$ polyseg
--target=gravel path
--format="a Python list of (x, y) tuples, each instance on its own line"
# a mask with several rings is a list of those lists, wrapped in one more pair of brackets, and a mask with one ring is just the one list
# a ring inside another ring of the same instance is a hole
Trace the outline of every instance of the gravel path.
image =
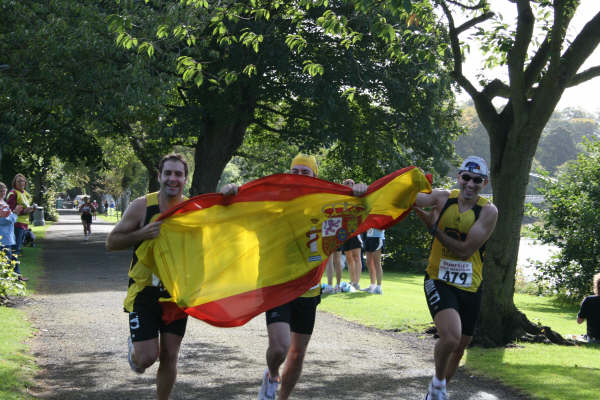
[[(93, 235), (89, 241), (84, 241), (79, 216), (62, 214), (59, 222), (48, 229), (44, 243), (44, 274), (37, 293), (24, 307), (37, 331), (29, 344), (40, 368), (32, 393), (38, 398), (63, 400), (76, 399), (129, 399), (142, 400), (155, 398), (154, 378), (157, 366), (153, 366), (142, 375), (131, 373), (126, 360), (127, 315), (122, 312), (122, 302), (125, 295), (130, 251), (107, 253), (103, 243), (112, 226), (99, 220), (93, 223)], [(302, 377), (293, 394), (293, 399), (423, 399), (432, 371), (432, 348), (435, 340), (423, 335), (384, 332), (350, 323), (327, 313), (320, 312), (308, 352)], [(178, 380), (171, 397), (175, 399), (255, 399), (264, 369), (267, 338), (262, 314), (242, 327), (230, 329), (216, 328), (191, 318), (181, 351)], [(523, 396), (492, 381), (472, 378), (460, 370), (449, 391), (453, 400), (497, 400), (526, 399)]]

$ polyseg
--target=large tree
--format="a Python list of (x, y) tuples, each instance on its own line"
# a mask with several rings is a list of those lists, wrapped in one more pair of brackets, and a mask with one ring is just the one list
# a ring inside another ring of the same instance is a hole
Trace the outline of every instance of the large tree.
[[(485, 278), (480, 339), (486, 344), (501, 345), (521, 335), (524, 331), (535, 332), (536, 328), (516, 307), (513, 300), (516, 264), (519, 249), (520, 229), (529, 174), (541, 134), (565, 90), (600, 75), (600, 65), (580, 72), (581, 66), (600, 43), (600, 13), (591, 17), (589, 21), (571, 41), (566, 39), (567, 29), (580, 1), (571, 0), (540, 1), (518, 0), (512, 2), (517, 12), (516, 24), (505, 28), (500, 21), (487, 30), (478, 26), (485, 20), (494, 19), (496, 15), (490, 9), (488, 1), (468, 2), (464, 4), (454, 1), (435, 0), (446, 16), (453, 57), (453, 73), (457, 82), (472, 98), (478, 115), (490, 138), (491, 163), (490, 167), (494, 201), (499, 210), (499, 220), (494, 233), (486, 246)], [(474, 28), (507, 71), (508, 80), (494, 79), (481, 82), (482, 88), (478, 89), (463, 72), (464, 50), (460, 35)], [(457, 26), (454, 10), (459, 12), (472, 11), (472, 18)], [(537, 45), (534, 38), (537, 29), (542, 29), (544, 37)], [(495, 108), (493, 100), (499, 97), (507, 100), (501, 107)], [(537, 17), (545, 11), (549, 11), (548, 18)]]
[[(110, 20), (111, 28), (118, 33), (117, 42), (126, 47), (137, 47), (159, 57), (177, 56), (177, 67), (183, 78), (173, 90), (180, 98), (171, 104), (170, 124), (176, 137), (194, 138), (196, 168), (193, 179), (192, 194), (213, 191), (226, 164), (236, 152), (248, 132), (273, 135), (286, 144), (293, 144), (305, 150), (313, 150), (339, 142), (347, 143), (346, 150), (364, 144), (366, 137), (388, 137), (387, 145), (381, 145), (384, 150), (410, 148), (410, 152), (389, 151), (386, 155), (394, 158), (390, 164), (398, 164), (400, 153), (411, 154), (410, 160), (432, 160), (436, 152), (451, 157), (450, 139), (457, 130), (455, 109), (450, 91), (449, 78), (436, 59), (424, 56), (430, 47), (438, 47), (442, 38), (433, 34), (425, 34), (419, 39), (402, 44), (413, 63), (393, 63), (382, 37), (370, 31), (370, 26), (380, 24), (379, 18), (357, 14), (354, 8), (342, 2), (327, 3), (357, 31), (355, 39), (329, 33), (322, 27), (327, 9), (319, 6), (301, 7), (306, 2), (191, 2), (167, 5), (157, 0), (147, 4), (131, 3)], [(391, 13), (385, 17), (397, 25), (410, 29), (404, 20)], [(359, 35), (362, 46), (352, 46)], [(335, 30), (334, 22), (326, 24)]]
[[(581, 30), (571, 39), (567, 39), (567, 29), (580, 2), (576, 0), (512, 0), (506, 1), (516, 9), (517, 17), (513, 24), (504, 24), (491, 9), (488, 0), (463, 0), (381, 1), (349, 0), (345, 3), (378, 22), (369, 26), (369, 32), (385, 38), (389, 44), (388, 49), (398, 63), (414, 62), (406, 52), (405, 43), (445, 30), (450, 44), (431, 47), (423, 54), (417, 49), (423, 59), (436, 58), (444, 64), (446, 54), (451, 54), (452, 62), (446, 63), (457, 84), (471, 96), (478, 115), (490, 138), (491, 172), (494, 200), (499, 210), (499, 222), (487, 246), (486, 271), (482, 309), (481, 328), (478, 338), (482, 344), (501, 345), (527, 332), (537, 332), (537, 328), (515, 307), (513, 299), (516, 264), (519, 247), (520, 226), (523, 215), (525, 194), (534, 155), (543, 129), (565, 90), (600, 75), (600, 65), (581, 70), (582, 65), (597, 47), (600, 40), (600, 13), (593, 15)], [(506, 67), (507, 79), (480, 79), (481, 90), (462, 71), (467, 46), (460, 37), (470, 31), (479, 38), (489, 53), (481, 70), (497, 65)], [(352, 25), (353, 20), (331, 6), (318, 21), (320, 27), (330, 34), (350, 39), (363, 37)], [(440, 10), (441, 20), (436, 22), (428, 18), (434, 6)], [(330, 4), (326, 1), (301, 1), (304, 6)], [(493, 102), (497, 98), (506, 100), (497, 108)], [(456, 23), (458, 13), (467, 19), (462, 23)], [(388, 15), (398, 16), (403, 24), (396, 23)], [(366, 47), (358, 39), (353, 46)]]

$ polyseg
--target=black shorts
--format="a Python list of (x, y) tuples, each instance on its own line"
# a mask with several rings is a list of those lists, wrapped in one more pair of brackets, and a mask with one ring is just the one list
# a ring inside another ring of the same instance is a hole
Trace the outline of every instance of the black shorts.
[(360, 238), (360, 236), (356, 236), (352, 238), (351, 238), (344, 243), (342, 247), (344, 251), (347, 251), (359, 248), (362, 248), (362, 242)]
[(134, 301), (133, 310), (129, 315), (130, 334), (133, 342), (147, 340), (157, 338), (159, 333), (171, 333), (183, 337), (185, 333), (187, 322), (187, 317), (174, 321), (168, 325), (163, 322), (162, 315), (162, 307), (158, 299), (165, 296), (165, 291), (161, 291), (158, 287), (146, 287), (137, 295)]
[(83, 223), (91, 224), (92, 222), (92, 215), (87, 213), (85, 213), (81, 215), (81, 219)]
[(425, 273), (424, 288), (426, 299), (432, 318), (440, 311), (450, 308), (455, 309), (459, 314), (462, 327), (462, 335), (473, 336), (475, 326), (480, 312), (481, 296), (481, 286), (477, 292), (469, 292), (448, 284), (443, 281), (429, 278), (428, 274)]
[(265, 313), (267, 325), (277, 322), (284, 322), (290, 325), (290, 330), (295, 333), (311, 335), (315, 324), (316, 310), (317, 306), (320, 302), (320, 295), (313, 297), (300, 297), (287, 303), (269, 310)]
[(365, 243), (365, 251), (368, 252), (374, 252), (378, 250), (383, 250), (384, 240), (383, 238), (373, 237), (367, 237)]

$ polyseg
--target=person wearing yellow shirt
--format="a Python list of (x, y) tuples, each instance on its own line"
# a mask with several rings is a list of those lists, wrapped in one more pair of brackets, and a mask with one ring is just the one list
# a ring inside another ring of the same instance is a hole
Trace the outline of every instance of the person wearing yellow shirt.
[[(471, 342), (475, 325), (479, 314), (481, 299), (480, 285), (483, 277), (483, 258), (485, 244), (495, 228), (498, 212), (493, 204), (478, 194), (488, 183), (488, 168), (485, 160), (476, 156), (469, 156), (461, 164), (457, 178), (458, 189), (452, 191), (435, 189), (430, 194), (418, 193), (414, 209), (425, 223), (434, 238), (426, 271), (424, 289), (427, 303), (439, 336), (434, 351), (435, 373), (429, 386), (425, 400), (447, 400), (446, 382), (454, 375), (467, 345)], [(427, 212), (424, 208), (432, 209)]]
[(171, 297), (158, 277), (136, 259), (135, 250), (144, 241), (158, 237), (162, 221), (155, 221), (159, 215), (187, 199), (183, 194), (188, 175), (188, 166), (184, 158), (178, 154), (168, 154), (160, 161), (158, 171), (159, 191), (138, 198), (132, 202), (124, 213), (122, 219), (109, 234), (106, 241), (106, 246), (109, 251), (133, 248), (133, 257), (129, 272), (129, 285), (124, 305), (125, 311), (129, 313), (130, 336), (128, 340), (128, 359), (131, 369), (137, 373), (142, 373), (159, 359), (159, 366), (156, 377), (157, 395), (158, 400), (167, 400), (173, 388), (177, 374), (177, 362), (181, 343), (186, 330), (187, 316), (167, 324), (162, 320), (163, 311), (159, 299)]
[[(266, 354), (267, 367), (264, 373), (258, 397), (259, 400), (274, 400), (277, 395), (277, 389), (281, 385), (278, 400), (284, 400), (288, 399), (301, 374), (304, 359), (315, 323), (317, 306), (320, 302), (320, 283), (300, 297), (290, 302), (269, 310), (265, 313), (268, 333), (268, 348)], [(300, 153), (292, 161), (289, 173), (317, 178), (318, 169), (315, 157)], [(238, 188), (236, 184), (227, 184), (221, 188), (220, 193), (227, 195), (236, 195)], [(354, 196), (359, 196), (365, 193), (367, 189), (366, 184), (354, 184), (352, 187)], [(285, 363), (281, 376), (279, 369)]]

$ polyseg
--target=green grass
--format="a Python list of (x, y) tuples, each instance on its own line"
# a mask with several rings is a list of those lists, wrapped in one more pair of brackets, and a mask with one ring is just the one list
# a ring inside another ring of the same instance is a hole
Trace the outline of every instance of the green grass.
[[(522, 343), (515, 347), (507, 348), (485, 349), (475, 347), (467, 350), (463, 363), (470, 373), (498, 379), (508, 386), (517, 388), (537, 399), (552, 400), (574, 400), (599, 398), (600, 386), (600, 345), (564, 346)], [(424, 298), (422, 283), (423, 275), (384, 272), (383, 296), (372, 295), (361, 293), (348, 293), (324, 296), (319, 309), (333, 313), (345, 319), (382, 329), (396, 329), (412, 331), (420, 331), (432, 322)], [(552, 298), (521, 294), (515, 294), (515, 304), (534, 322), (549, 326), (556, 331), (564, 335), (585, 333), (585, 324), (576, 324), (577, 306), (561, 304)], [(360, 287), (366, 287), (369, 283), (367, 275), (363, 274)]]
[(35, 292), (35, 288), (43, 272), (42, 269), (42, 263), (41, 259), (42, 255), (42, 245), (46, 231), (52, 224), (47, 222), (45, 226), (31, 226), (32, 230), (36, 237), (35, 244), (36, 247), (23, 247), (23, 254), (20, 260), (21, 261), (20, 268), (22, 275), (30, 279), (26, 284), (27, 294), (31, 294)]
[(118, 223), (120, 220), (122, 216), (122, 213), (118, 212), (118, 214), (113, 213), (110, 215), (101, 214), (97, 214), (97, 218), (98, 218), (106, 222), (114, 223)]
[[(34, 332), (27, 320), (24, 312), (18, 309), (0, 306), (0, 319), (1, 323), (0, 334), (0, 400), (16, 400), (33, 399), (33, 397), (27, 394), (27, 387), (31, 385), (37, 367), (33, 358), (30, 354), (25, 342)], [(27, 290), (28, 294), (32, 293), (42, 273), (41, 260), (42, 248), (40, 247), (49, 224), (39, 227), (31, 227), (36, 237), (36, 247), (30, 248), (24, 248), (20, 266), (22, 274), (30, 279), (27, 283)]]
[(36, 367), (33, 357), (28, 354), (28, 350), (24, 342), (32, 334), (32, 330), (30, 326), (26, 321), (25, 316), (21, 310), (0, 306), (0, 321), (2, 321), (2, 329), (0, 329), (0, 399), (6, 400), (31, 399), (32, 397), (26, 394), (26, 388), (31, 385)]
[[(407, 331), (422, 331), (430, 324), (431, 320), (427, 306), (424, 300), (423, 287), (423, 277), (412, 274), (404, 274), (390, 273), (385, 275), (383, 284), (384, 296), (379, 296), (361, 292), (355, 293), (342, 293), (323, 297), (319, 310), (328, 311), (341, 316), (345, 319), (381, 329), (391, 330), (396, 329)], [(367, 274), (363, 274), (360, 283), (361, 287), (368, 287), (370, 282)], [(347, 271), (344, 271), (343, 280), (348, 281)], [(327, 283), (326, 278), (322, 282)]]

